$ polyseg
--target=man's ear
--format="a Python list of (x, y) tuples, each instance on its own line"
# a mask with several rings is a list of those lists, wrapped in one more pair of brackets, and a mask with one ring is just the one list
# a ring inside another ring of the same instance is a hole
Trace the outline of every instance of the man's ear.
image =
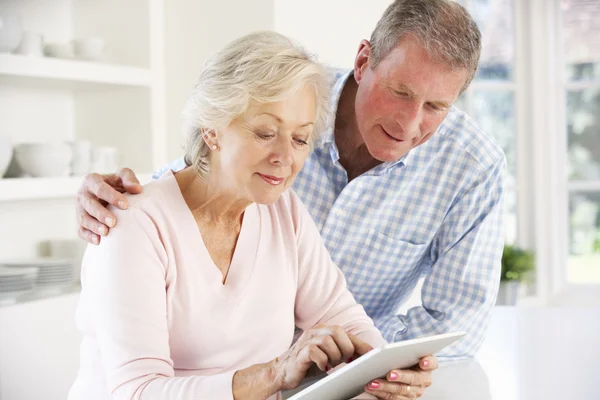
[(370, 43), (368, 40), (363, 39), (360, 43), (358, 51), (355, 59), (354, 68), (354, 77), (357, 83), (360, 83), (364, 75), (364, 71), (369, 68), (369, 64), (371, 55), (371, 50), (372, 48)]

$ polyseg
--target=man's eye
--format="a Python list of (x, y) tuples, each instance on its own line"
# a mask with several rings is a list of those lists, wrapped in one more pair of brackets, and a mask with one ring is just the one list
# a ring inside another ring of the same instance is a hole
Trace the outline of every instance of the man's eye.
[(444, 107), (438, 106), (439, 105), (430, 104), (429, 107), (434, 111), (440, 111), (444, 110)]

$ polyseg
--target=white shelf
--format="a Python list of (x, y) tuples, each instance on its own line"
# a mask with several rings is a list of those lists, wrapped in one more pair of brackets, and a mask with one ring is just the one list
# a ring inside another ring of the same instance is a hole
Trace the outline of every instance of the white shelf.
[(0, 53), (0, 78), (3, 82), (38, 87), (42, 85), (72, 88), (86, 88), (99, 85), (141, 87), (150, 87), (152, 80), (151, 70), (140, 68), (105, 64), (87, 61), (62, 59), (43, 57), (33, 57), (4, 53)]
[[(30, 200), (36, 200), (54, 198), (67, 198), (72, 197), (74, 198), (82, 182), (83, 177), (60, 177), (56, 178), (8, 178), (0, 179), (0, 202)], [(141, 174), (137, 177), (143, 185), (151, 181), (151, 174)]]

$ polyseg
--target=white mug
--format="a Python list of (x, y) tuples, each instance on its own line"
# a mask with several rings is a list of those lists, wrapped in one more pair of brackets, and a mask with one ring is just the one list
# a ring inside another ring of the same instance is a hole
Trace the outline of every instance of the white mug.
[(15, 53), (23, 55), (34, 56), (43, 56), (44, 40), (43, 36), (39, 34), (31, 32), (24, 32), (19, 47), (15, 51)]

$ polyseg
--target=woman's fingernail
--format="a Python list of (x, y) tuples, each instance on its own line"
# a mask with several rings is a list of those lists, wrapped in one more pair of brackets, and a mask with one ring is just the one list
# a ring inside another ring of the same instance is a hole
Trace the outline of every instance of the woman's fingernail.
[(372, 381), (374, 382), (369, 383), (369, 388), (373, 389), (377, 389), (380, 388), (380, 384), (378, 382)]
[(389, 379), (391, 380), (395, 380), (399, 377), (398, 376), (396, 373), (392, 372), (389, 375)]
[(93, 236), (92, 240), (94, 244), (98, 244), (98, 238), (95, 236)]
[(106, 229), (104, 225), (100, 225), (97, 230), (98, 234), (102, 235), (106, 235)]
[(354, 359), (353, 357), (350, 357), (347, 362), (348, 363), (352, 362)]
[(328, 372), (330, 369), (331, 368), (327, 365), (326, 364), (325, 371), (326, 372)]
[(127, 202), (123, 200), (120, 200), (118, 203), (119, 208), (123, 209), (123, 210), (127, 208)]
[(423, 362), (423, 366), (426, 367), (430, 366), (429, 365), (429, 361), (428, 360), (424, 360)]
[(109, 225), (107, 226), (112, 227), (114, 223), (113, 218), (109, 217), (106, 217), (105, 220), (106, 225)]

